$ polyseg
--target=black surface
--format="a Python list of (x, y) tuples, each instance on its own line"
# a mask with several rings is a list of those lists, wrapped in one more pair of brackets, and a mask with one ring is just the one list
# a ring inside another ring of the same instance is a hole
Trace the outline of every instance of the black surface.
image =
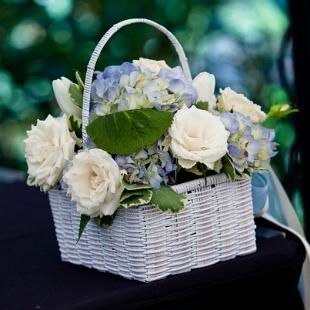
[(309, 190), (307, 185), (308, 181), (308, 176), (310, 171), (309, 162), (310, 151), (307, 134), (305, 136), (305, 130), (307, 130), (309, 123), (310, 110), (309, 99), (309, 93), (310, 49), (310, 20), (309, 16), (310, 12), (310, 0), (289, 0), (288, 3), (289, 12), (291, 23), (290, 27), (292, 39), (295, 80), (295, 89), (293, 101), (301, 111), (294, 115), (296, 129), (297, 131), (296, 140), (296, 144), (293, 148), (294, 152), (292, 156), (290, 165), (291, 173), (288, 174), (293, 182), (299, 182), (298, 187), (301, 191), (304, 206), (305, 228), (306, 236), (310, 239), (310, 211), (307, 207), (309, 204)]
[[(46, 196), (33, 188), (27, 188), (22, 182), (8, 185), (0, 184), (1, 203), (0, 248), (0, 309), (20, 310), (27, 309), (156, 309), (229, 309), (237, 307), (241, 309), (255, 309), (261, 307), (265, 309), (302, 309), (296, 287), (305, 253), (301, 244), (289, 234), (287, 240), (280, 235), (267, 238), (259, 237), (257, 253), (213, 265), (209, 267), (174, 276), (147, 284), (129, 280), (113, 275), (61, 262), (52, 225), (52, 219)], [(260, 226), (265, 224), (260, 220)]]

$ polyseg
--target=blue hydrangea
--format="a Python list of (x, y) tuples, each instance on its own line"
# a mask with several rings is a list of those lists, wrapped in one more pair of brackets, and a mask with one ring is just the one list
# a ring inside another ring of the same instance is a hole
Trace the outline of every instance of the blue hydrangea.
[(172, 157), (168, 151), (168, 147), (164, 145), (164, 140), (160, 140), (158, 143), (129, 156), (116, 156), (115, 160), (120, 168), (126, 170), (125, 180), (130, 183), (147, 184), (156, 189), (157, 189), (163, 184), (167, 184), (172, 172), (176, 170), (176, 165), (175, 161)]
[(234, 163), (236, 169), (240, 174), (246, 170), (257, 169), (267, 169), (269, 165), (271, 157), (275, 156), (277, 154), (276, 150), (277, 144), (274, 140), (275, 136), (275, 133), (273, 129), (269, 129), (264, 127), (259, 124), (253, 124), (250, 119), (250, 118), (240, 113), (223, 112), (220, 115), (222, 121), (226, 129), (230, 132), (230, 136), (228, 140), (228, 152)]
[(104, 115), (118, 111), (142, 108), (155, 108), (159, 110), (171, 111), (175, 111), (185, 105), (189, 107), (197, 100), (197, 93), (190, 82), (186, 80), (181, 67), (169, 68), (162, 68), (157, 75), (147, 70), (143, 70), (136, 64), (126, 62), (119, 66), (109, 66), (105, 68), (103, 72), (96, 72), (96, 78), (93, 82), (92, 87), (92, 99), (94, 106), (93, 110), (96, 115)]

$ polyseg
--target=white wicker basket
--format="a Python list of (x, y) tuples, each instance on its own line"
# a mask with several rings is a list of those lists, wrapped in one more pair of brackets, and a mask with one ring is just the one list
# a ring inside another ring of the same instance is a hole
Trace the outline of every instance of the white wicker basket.
[[(77, 244), (80, 216), (77, 212), (75, 206), (61, 189), (48, 192), (55, 225), (57, 238), (62, 260), (81, 265), (121, 275), (126, 278), (147, 282), (212, 264), (256, 251), (255, 226), (253, 217), (251, 183), (249, 178), (233, 182), (229, 181), (223, 173), (204, 179), (199, 179), (173, 186), (174, 190), (179, 193), (184, 193), (188, 199), (187, 207), (181, 212), (177, 214), (166, 213), (150, 205), (146, 205), (128, 209), (120, 209), (111, 227), (103, 230), (90, 220), (80, 240)], [(153, 26), (166, 34), (176, 48), (182, 67), (187, 78), (191, 79), (189, 68), (183, 49), (175, 37), (165, 28), (152, 21), (144, 19), (130, 19), (114, 25), (103, 37), (98, 44), (91, 58), (87, 69), (83, 102), (83, 111), (82, 124), (84, 145), (88, 145), (88, 138), (85, 129), (89, 121), (90, 90), (95, 64), (102, 49), (111, 36), (119, 29), (126, 25), (134, 23), (145, 23)]]

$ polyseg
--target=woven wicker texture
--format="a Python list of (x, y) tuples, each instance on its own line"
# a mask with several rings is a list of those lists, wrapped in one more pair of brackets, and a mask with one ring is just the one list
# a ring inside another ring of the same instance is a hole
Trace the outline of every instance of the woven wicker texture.
[(255, 234), (255, 226), (253, 217), (250, 179), (233, 182), (227, 181), (225, 175), (218, 175), (207, 178), (207, 185), (203, 179), (177, 185), (173, 187), (175, 191), (185, 193), (188, 199), (188, 205), (183, 211), (177, 214), (171, 214), (165, 213), (150, 205), (141, 206), (129, 209), (120, 209), (111, 227), (103, 229), (90, 221), (78, 244), (77, 239), (80, 217), (74, 205), (63, 191), (55, 190), (49, 192), (49, 196), (62, 260), (109, 272), (121, 275), (126, 278), (147, 282), (162, 278), (174, 274), (185, 272), (192, 269), (206, 266), (241, 255), (251, 253), (256, 250)]

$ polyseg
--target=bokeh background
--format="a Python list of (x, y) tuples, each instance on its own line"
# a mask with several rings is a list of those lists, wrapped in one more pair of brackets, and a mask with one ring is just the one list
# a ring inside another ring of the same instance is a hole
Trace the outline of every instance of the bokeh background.
[[(180, 40), (188, 56), (193, 75), (201, 71), (208, 71), (216, 75), (218, 88), (228, 86), (245, 94), (268, 111), (270, 105), (274, 103), (293, 102), (294, 80), (291, 42), (289, 36), (289, 20), (286, 0), (165, 0), (144, 1), (120, 0), (115, 1), (107, 0), (0, 0), (0, 164), (1, 170), (0, 177), (7, 178), (15, 171), (26, 171), (23, 146), (26, 131), (37, 118), (45, 118), (48, 113), (55, 115), (60, 113), (53, 96), (51, 85), (52, 80), (64, 76), (74, 79), (74, 69), (84, 73), (90, 55), (101, 36), (113, 24), (123, 19), (134, 17), (145, 17), (155, 20), (170, 29)], [(119, 64), (124, 61), (144, 57), (158, 59), (164, 59), (171, 65), (177, 65), (177, 58), (167, 39), (161, 34), (147, 25), (132, 25), (115, 35), (102, 54), (98, 66), (98, 70), (109, 64)], [(295, 121), (294, 116), (275, 124), (277, 142), (281, 145), (278, 156), (273, 160), (273, 166), (283, 182), (293, 202), (299, 217), (303, 222), (303, 207), (300, 190), (300, 177), (293, 176), (297, 166)]]

